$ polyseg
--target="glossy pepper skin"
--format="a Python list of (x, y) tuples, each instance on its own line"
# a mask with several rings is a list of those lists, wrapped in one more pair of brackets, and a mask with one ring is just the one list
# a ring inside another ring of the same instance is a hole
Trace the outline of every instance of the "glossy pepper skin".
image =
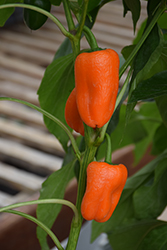
[(78, 55), (75, 61), (75, 77), (76, 95), (78, 110), (81, 117), (84, 123), (93, 128), (97, 127), (99, 128), (108, 122), (112, 115), (114, 111), (119, 84), (119, 56), (114, 50), (108, 49), (86, 53), (82, 53)]
[(98, 222), (104, 222), (108, 220), (111, 216), (117, 205), (121, 195), (123, 189), (127, 179), (127, 171), (126, 167), (122, 164), (116, 165), (111, 165), (107, 163), (103, 162), (94, 162), (89, 163), (87, 170), (87, 182), (86, 191), (82, 201), (81, 208), (81, 212), (83, 217), (87, 220), (94, 220)]
[(84, 126), (78, 111), (76, 100), (76, 92), (75, 87), (69, 96), (66, 103), (65, 110), (65, 119), (68, 125), (77, 132), (84, 136)]
[[(40, 28), (46, 21), (48, 17), (38, 12), (28, 9), (24, 8), (24, 20), (27, 26), (32, 30), (36, 30)], [(49, 12), (50, 12), (51, 6), (51, 4), (49, 0), (24, 0), (24, 3), (27, 4), (36, 6), (41, 8)]]

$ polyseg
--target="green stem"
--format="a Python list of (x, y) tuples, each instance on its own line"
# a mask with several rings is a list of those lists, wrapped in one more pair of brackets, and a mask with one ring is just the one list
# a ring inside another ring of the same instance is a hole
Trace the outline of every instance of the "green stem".
[(96, 154), (97, 147), (93, 146), (88, 147), (87, 145), (84, 155), (82, 160), (81, 158), (80, 171), (78, 186), (77, 201), (76, 206), (79, 213), (79, 222), (76, 224), (74, 220), (72, 221), (70, 233), (68, 242), (66, 250), (72, 250), (76, 249), (77, 243), (81, 228), (83, 219), (81, 212), (81, 205), (83, 196), (84, 196), (86, 184), (86, 171), (88, 164), (94, 160), (95, 152)]
[(70, 31), (71, 31), (75, 30), (75, 26), (71, 13), (69, 5), (69, 1), (67, 0), (63, 0), (63, 4), (66, 18), (69, 30)]
[(4, 212), (9, 209), (12, 209), (24, 206), (38, 204), (60, 204), (65, 205), (69, 207), (73, 210), (74, 214), (74, 220), (77, 224), (78, 220), (78, 211), (75, 205), (69, 201), (62, 199), (43, 199), (39, 200), (35, 200), (31, 201), (23, 202), (18, 203), (6, 206), (2, 208), (0, 208), (0, 212)]
[(0, 101), (3, 100), (12, 101), (20, 103), (30, 107), (36, 110), (44, 115), (55, 122), (57, 124), (66, 132), (70, 139), (75, 153), (78, 159), (80, 159), (80, 156), (81, 154), (79, 150), (74, 137), (68, 128), (58, 119), (46, 111), (42, 109), (37, 106), (25, 101), (13, 98), (5, 97), (0, 97)]
[(111, 139), (109, 135), (109, 134), (106, 133), (105, 136), (106, 134), (107, 146), (106, 155), (105, 160), (107, 163), (111, 163), (112, 149), (111, 143)]
[(59, 250), (64, 250), (64, 249), (61, 245), (59, 241), (52, 231), (46, 226), (41, 222), (34, 217), (25, 213), (19, 211), (11, 210), (6, 210), (3, 212), (15, 214), (23, 217), (35, 223), (45, 231), (51, 238)]
[(46, 16), (52, 20), (58, 27), (63, 34), (71, 40), (75, 39), (74, 38), (74, 36), (69, 32), (68, 32), (62, 24), (54, 15), (47, 11), (36, 6), (25, 4), (18, 3), (20, 4), (14, 3), (16, 4), (6, 4), (0, 5), (0, 9), (15, 7), (18, 7), (30, 9), (38, 12)]
[(81, 37), (85, 22), (87, 11), (89, 0), (84, 0), (83, 9), (82, 10), (82, 14), (79, 24), (76, 36), (80, 39)]
[(130, 69), (127, 76), (125, 81), (119, 93), (116, 101), (115, 110), (116, 110), (122, 99), (124, 95), (126, 90), (129, 83), (130, 78), (132, 73), (132, 69)]
[(91, 49), (95, 49), (98, 48), (97, 40), (96, 39), (94, 35), (90, 29), (86, 26), (84, 26), (83, 29), (84, 34), (91, 48)]
[(135, 55), (136, 55), (139, 50), (150, 33), (154, 26), (157, 22), (157, 21), (166, 9), (167, 9), (165, 5), (162, 5), (157, 11), (151, 22), (144, 33), (140, 40), (131, 53), (126, 61), (122, 66), (120, 70), (119, 76), (121, 79), (121, 77), (133, 59)]

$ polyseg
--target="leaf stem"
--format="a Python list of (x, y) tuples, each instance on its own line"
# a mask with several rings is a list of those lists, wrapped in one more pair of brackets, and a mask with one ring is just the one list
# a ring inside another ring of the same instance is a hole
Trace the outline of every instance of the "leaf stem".
[(119, 75), (121, 79), (121, 77), (133, 59), (135, 55), (136, 55), (139, 50), (150, 33), (156, 23), (159, 18), (167, 8), (165, 4), (163, 6), (162, 4), (155, 14), (152, 20), (148, 26), (146, 30), (141, 38), (138, 43), (133, 50), (126, 61), (122, 66), (120, 70), (120, 71)]
[(15, 4), (6, 4), (0, 5), (0, 9), (15, 7), (18, 7), (30, 9), (38, 12), (46, 16), (52, 20), (58, 27), (63, 34), (71, 40), (75, 39), (74, 38), (74, 36), (69, 32), (68, 32), (62, 24), (54, 15), (47, 11), (43, 9), (36, 6), (25, 4), (17, 3), (13, 3)]
[(38, 204), (60, 204), (65, 205), (69, 207), (73, 210), (74, 214), (74, 220), (77, 224), (78, 220), (78, 211), (75, 205), (69, 201), (68, 200), (60, 199), (40, 199), (38, 200), (28, 201), (26, 202), (22, 202), (10, 205), (0, 208), (0, 212), (4, 212), (8, 209), (12, 209), (24, 206)]
[(45, 231), (51, 238), (59, 250), (64, 250), (64, 249), (61, 245), (59, 241), (53, 232), (45, 225), (40, 221), (34, 217), (25, 213), (19, 211), (11, 210), (6, 210), (3, 212), (15, 214), (23, 217), (35, 223)]
[(81, 37), (85, 22), (87, 11), (89, 0), (84, 0), (82, 11), (82, 14), (79, 24), (76, 36), (80, 39)]
[(78, 159), (80, 159), (81, 154), (79, 150), (74, 137), (68, 128), (57, 118), (51, 114), (37, 106), (28, 102), (21, 100), (13, 98), (7, 97), (0, 97), (0, 101), (4, 100), (17, 102), (23, 104), (32, 108), (36, 110), (41, 113), (47, 117), (52, 120), (62, 128), (67, 134), (68, 135), (72, 145), (75, 153)]
[(77, 209), (79, 213), (79, 222), (77, 225), (74, 220), (72, 221), (70, 233), (68, 242), (66, 250), (72, 250), (76, 249), (77, 243), (81, 228), (83, 219), (81, 212), (81, 205), (83, 196), (84, 196), (86, 184), (86, 170), (89, 163), (94, 160), (95, 152), (96, 154), (97, 147), (93, 146), (87, 146), (80, 164), (80, 170), (78, 186), (77, 200), (76, 205)]
[(63, 0), (63, 5), (64, 9), (67, 22), (69, 30), (70, 31), (74, 31), (75, 30), (75, 26), (71, 13), (69, 5), (69, 0)]

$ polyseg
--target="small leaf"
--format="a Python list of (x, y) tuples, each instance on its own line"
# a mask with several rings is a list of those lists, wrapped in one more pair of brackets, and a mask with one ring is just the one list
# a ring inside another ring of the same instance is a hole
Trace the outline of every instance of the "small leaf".
[(134, 31), (135, 32), (137, 22), (140, 16), (141, 7), (140, 0), (123, 0), (124, 10), (124, 17), (130, 9), (131, 13), (132, 11), (132, 17), (133, 21)]
[(167, 149), (167, 129), (164, 124), (161, 124), (157, 129), (156, 131), (153, 139), (152, 154), (157, 155), (161, 153), (166, 149)]
[[(70, 54), (59, 58), (55, 60), (48, 66), (46, 70), (39, 89), (38, 92), (40, 105), (43, 109), (47, 111), (56, 117), (64, 123), (66, 123), (64, 115), (65, 104), (70, 93), (74, 87), (74, 75), (73, 60), (73, 56), (74, 55)], [(65, 150), (67, 150), (67, 143), (69, 139), (65, 132), (57, 125), (46, 117), (44, 117), (45, 124), (51, 133), (55, 135), (62, 145)]]
[[(40, 192), (40, 198), (38, 199), (54, 198), (59, 199), (63, 199), (64, 197), (65, 189), (68, 183), (74, 176), (74, 172), (73, 163), (70, 163), (63, 167), (59, 170), (50, 175), (46, 181), (42, 184), (42, 188)], [(47, 204), (43, 205), (38, 205), (37, 210), (37, 218), (46, 225), (50, 228), (51, 228), (61, 209), (61, 205), (53, 204)], [(37, 236), (41, 245), (42, 249), (43, 250), (49, 250), (47, 243), (46, 234), (42, 229), (38, 227), (37, 230)]]
[(138, 84), (136, 88), (132, 93), (130, 98), (127, 103), (131, 103), (136, 102), (140, 100), (145, 100), (151, 98), (155, 98), (167, 94), (167, 80), (166, 82), (167, 76), (167, 71), (163, 71), (163, 72), (158, 73), (146, 80), (142, 81)]

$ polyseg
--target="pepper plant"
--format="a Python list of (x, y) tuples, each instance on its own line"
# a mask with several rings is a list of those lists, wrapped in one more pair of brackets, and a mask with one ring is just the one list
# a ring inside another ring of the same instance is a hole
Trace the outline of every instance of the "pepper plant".
[[(57, 51), (51, 64), (47, 67), (38, 92), (40, 107), (35, 106), (22, 100), (4, 97), (0, 99), (19, 102), (37, 110), (43, 114), (46, 126), (49, 130), (60, 142), (66, 152), (62, 168), (50, 175), (41, 188), (39, 200), (20, 203), (1, 208), (0, 212), (7, 212), (17, 214), (35, 222), (38, 226), (37, 231), (37, 236), (43, 250), (49, 249), (46, 236), (50, 236), (59, 250), (63, 249), (60, 242), (50, 229), (59, 214), (62, 204), (69, 206), (74, 212), (74, 217), (71, 224), (71, 228), (66, 249), (71, 250), (76, 249), (78, 239), (84, 215), (85, 219), (93, 219), (91, 240), (94, 241), (102, 232), (106, 233), (113, 250), (127, 249), (132, 250), (150, 249), (154, 250), (167, 249), (167, 222), (157, 219), (166, 208), (167, 199), (167, 98), (167, 0), (147, 0), (147, 18), (143, 23), (132, 44), (123, 48), (120, 57), (120, 64), (117, 56), (111, 56), (107, 63), (104, 54), (113, 48), (99, 48), (95, 37), (91, 30), (103, 5), (108, 4), (111, 0), (42, 0), (10, 1), (1, 0), (0, 5), (0, 23), (2, 27), (13, 12), (15, 7), (24, 7), (24, 14), (25, 24), (32, 29), (38, 29), (44, 24), (47, 18), (51, 19), (64, 35), (65, 39)], [(135, 164), (140, 161), (147, 149), (151, 144), (151, 153), (156, 156), (152, 161), (126, 180), (126, 168), (122, 165), (114, 166), (111, 161), (111, 153), (115, 150), (130, 144), (134, 144)], [(124, 16), (130, 10), (135, 33), (137, 21), (140, 17), (141, 0), (123, 0)], [(78, 191), (76, 205), (63, 199), (66, 186), (75, 175), (78, 181)], [(68, 26), (67, 30), (62, 24), (50, 11), (51, 4), (57, 6), (62, 3)], [(12, 209), (21, 206), (38, 204), (37, 218)], [(121, 78), (126, 70), (127, 76), (123, 85), (118, 91), (118, 77)], [(80, 43), (83, 36), (87, 38), (88, 46), (83, 52), (80, 47)], [(81, 134), (77, 138), (73, 136), (73, 129)], [(101, 208), (105, 208), (100, 215), (98, 199), (100, 199)], [(97, 211), (97, 215), (90, 215), (92, 207)], [(113, 171), (112, 178), (109, 178), (111, 172), (103, 173), (103, 171), (110, 171), (110, 166)], [(99, 198), (100, 190), (97, 194), (97, 189), (102, 190), (103, 196)], [(89, 181), (89, 172), (94, 180)], [(75, 26), (74, 18), (79, 22)], [(105, 158), (105, 163), (98, 162)], [(90, 198), (97, 198), (96, 202)], [(115, 199), (113, 205), (111, 198)]]

